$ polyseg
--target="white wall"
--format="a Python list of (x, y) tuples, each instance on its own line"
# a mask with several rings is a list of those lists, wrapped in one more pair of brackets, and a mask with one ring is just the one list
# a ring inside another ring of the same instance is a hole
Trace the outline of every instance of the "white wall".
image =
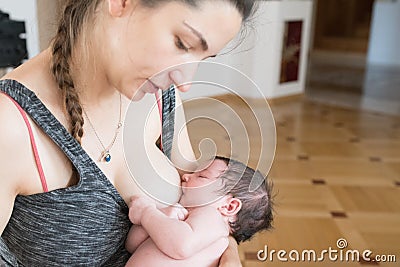
[(36, 55), (40, 52), (39, 41), (39, 35), (37, 13), (37, 4), (36, 0), (0, 0), (0, 9), (4, 12), (10, 14), (10, 19), (17, 20), (21, 20), (25, 21), (26, 32), (27, 38), (27, 46), (29, 57), (32, 57)]
[(400, 32), (399, 28), (400, 24), (400, 1), (392, 2), (376, 1), (374, 7), (368, 55), (368, 63), (386, 65), (400, 65), (400, 53), (399, 49), (400, 45)]
[[(254, 68), (257, 72), (255, 72), (254, 79), (262, 89), (267, 98), (273, 98), (303, 93), (305, 89), (306, 72), (307, 68), (312, 12), (312, 1), (285, 1), (281, 2), (271, 2), (271, 7), (265, 4), (265, 13), (269, 12), (270, 17), (274, 19), (271, 25), (265, 24), (261, 29), (267, 33), (270, 31), (275, 32), (273, 36), (269, 37), (268, 34), (263, 34), (264, 38), (257, 45), (257, 59)], [(302, 39), (302, 43), (300, 59), (299, 81), (279, 84), (280, 76), (280, 68), (283, 42), (284, 22), (293, 20), (303, 20)], [(268, 45), (272, 46), (268, 54), (262, 55)], [(267, 69), (263, 67), (268, 60), (270, 61)], [(272, 45), (268, 43), (272, 41)], [(271, 73), (267, 75), (264, 73)]]
[[(257, 84), (261, 92), (249, 87), (249, 82), (245, 80), (244, 75), (234, 71), (226, 71), (221, 74), (214, 71), (200, 70), (196, 78), (216, 81), (221, 80), (223, 84), (235, 89), (241, 96), (251, 98), (258, 98), (263, 97), (272, 98), (296, 94), (303, 93), (305, 88), (305, 79), (309, 46), (312, 12), (312, 0), (304, 0), (300, 1), (264, 1), (260, 2), (260, 8), (253, 23), (256, 29), (246, 39), (234, 52), (217, 58), (211, 61), (226, 64), (241, 71)], [(279, 84), (284, 25), (286, 20), (303, 20), (301, 63), (299, 77), (299, 81), (282, 84)], [(203, 87), (198, 90), (192, 90), (187, 93), (183, 94), (183, 98), (187, 99), (200, 96), (210, 96), (227, 92), (208, 87)]]
[(37, 0), (38, 25), (39, 29), (39, 37), (40, 49), (41, 51), (47, 48), (50, 44), (50, 43), (54, 36), (57, 30), (58, 21), (60, 16), (60, 7), (63, 0)]

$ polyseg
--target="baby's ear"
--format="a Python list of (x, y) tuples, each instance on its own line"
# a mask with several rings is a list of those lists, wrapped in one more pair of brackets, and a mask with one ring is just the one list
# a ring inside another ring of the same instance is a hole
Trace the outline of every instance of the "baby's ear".
[(233, 216), (237, 214), (240, 210), (242, 206), (242, 204), (241, 200), (233, 197), (229, 197), (226, 201), (226, 203), (218, 208), (222, 215), (227, 216)]

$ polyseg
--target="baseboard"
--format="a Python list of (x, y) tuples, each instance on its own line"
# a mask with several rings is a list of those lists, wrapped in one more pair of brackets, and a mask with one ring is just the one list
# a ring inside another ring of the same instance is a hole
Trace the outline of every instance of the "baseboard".
[(268, 103), (272, 105), (281, 104), (283, 103), (295, 101), (302, 100), (304, 99), (305, 95), (304, 93), (299, 93), (295, 94), (286, 96), (279, 97), (267, 99)]
[(257, 105), (257, 103), (261, 103), (259, 104), (265, 103), (266, 100), (270, 105), (274, 105), (288, 102), (301, 100), (304, 99), (305, 95), (304, 93), (298, 93), (296, 94), (295, 94), (273, 98), (266, 98), (268, 99), (260, 98), (248, 98), (244, 97), (241, 99), (240, 97), (230, 94), (224, 94), (211, 97), (213, 98), (223, 102), (246, 102)]

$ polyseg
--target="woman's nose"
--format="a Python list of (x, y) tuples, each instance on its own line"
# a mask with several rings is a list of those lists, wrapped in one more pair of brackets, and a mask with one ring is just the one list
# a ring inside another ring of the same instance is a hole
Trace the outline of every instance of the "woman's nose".
[(175, 70), (170, 73), (170, 78), (175, 85), (177, 85), (177, 88), (182, 92), (187, 92), (190, 88), (191, 84), (189, 83), (188, 82), (189, 79), (185, 78), (183, 74), (180, 70)]
[(195, 62), (191, 62), (193, 63), (188, 63), (184, 64), (173, 70), (169, 73), (170, 78), (174, 84), (178, 86), (178, 88), (181, 92), (185, 92), (189, 90), (192, 84), (193, 80), (193, 78), (198, 68), (199, 63)]

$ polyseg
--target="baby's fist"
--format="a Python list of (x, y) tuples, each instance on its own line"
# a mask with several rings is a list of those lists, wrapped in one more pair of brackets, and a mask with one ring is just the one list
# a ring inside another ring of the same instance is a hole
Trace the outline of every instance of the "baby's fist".
[(166, 216), (170, 218), (179, 220), (184, 221), (186, 218), (188, 214), (188, 212), (183, 206), (178, 203), (174, 204), (176, 205), (172, 205), (161, 209), (161, 210)]
[(149, 208), (156, 208), (156, 206), (155, 202), (151, 199), (147, 197), (143, 196), (132, 196), (130, 200), (129, 211), (129, 218), (133, 224), (139, 225), (141, 224), (141, 220), (145, 210)]

